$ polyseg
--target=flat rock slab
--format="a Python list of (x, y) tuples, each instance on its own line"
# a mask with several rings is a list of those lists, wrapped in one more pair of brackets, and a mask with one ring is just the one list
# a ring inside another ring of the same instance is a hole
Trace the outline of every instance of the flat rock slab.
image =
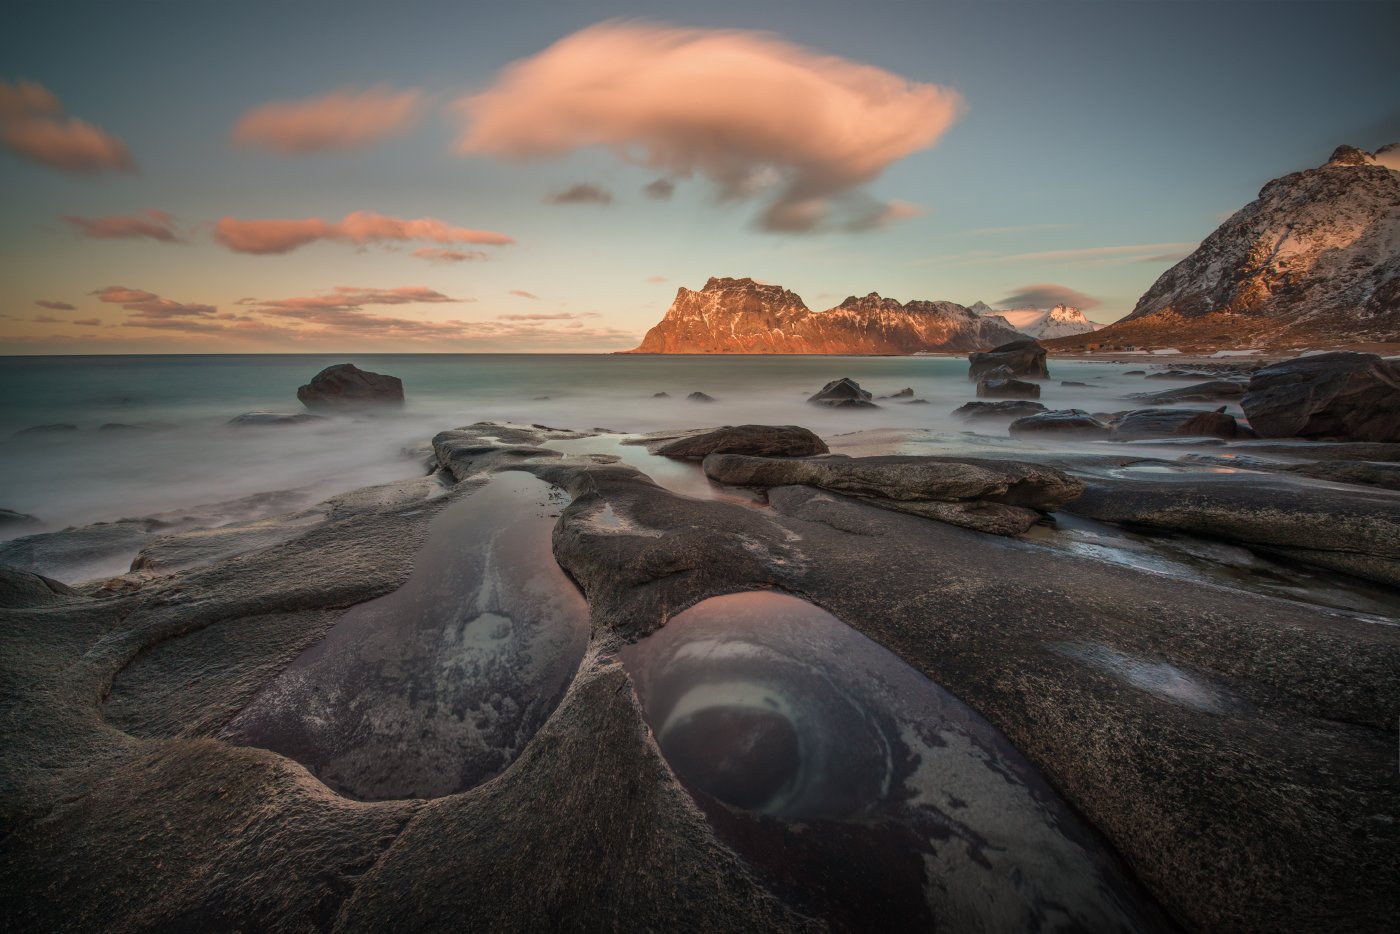
[(770, 487), (800, 485), (891, 500), (922, 502), (930, 501), (951, 502), (981, 500), (1032, 509), (1051, 510), (1075, 498), (1081, 487), (1080, 482), (1055, 469), (1021, 462), (971, 459), (958, 461), (912, 456), (781, 460), (717, 454), (706, 458), (702, 465), (708, 477), (718, 482), (739, 486)]

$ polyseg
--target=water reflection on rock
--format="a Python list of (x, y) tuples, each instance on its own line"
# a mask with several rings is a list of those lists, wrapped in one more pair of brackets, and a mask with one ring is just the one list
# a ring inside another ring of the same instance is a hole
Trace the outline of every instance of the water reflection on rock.
[(485, 487), (447, 507), (435, 520), (409, 581), (396, 592), (350, 609), (322, 641), (302, 655), (227, 726), (223, 737), (238, 744), (265, 747), (302, 762), (327, 785), (349, 796), (369, 800), (447, 795), (487, 780), (512, 762), (555, 707), (582, 658), (588, 632), (586, 601), (551, 556), (550, 534), (563, 494), (527, 473), (498, 474)]
[(713, 597), (676, 616), (662, 630), (621, 652), (659, 746), (723, 837), (755, 863), (781, 897), (845, 930), (934, 926), (954, 930), (1143, 930), (1162, 926), (1160, 916), (1105, 845), (1055, 796), (1038, 773), (990, 724), (938, 686), (830, 614), (796, 597), (766, 592)]

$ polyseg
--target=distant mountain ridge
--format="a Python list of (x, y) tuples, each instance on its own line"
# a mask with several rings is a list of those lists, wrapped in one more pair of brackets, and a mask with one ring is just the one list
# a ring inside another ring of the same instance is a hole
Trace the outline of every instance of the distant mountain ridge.
[(1308, 346), (1317, 343), (1400, 342), (1400, 170), (1394, 143), (1374, 155), (1348, 146), (1338, 147), (1325, 165), (1280, 177), (1263, 186), (1257, 198), (1226, 220), (1190, 255), (1166, 271), (1139, 300), (1131, 314), (1089, 337), (1078, 336), (1056, 340), (1053, 348), (1072, 351), (1092, 342), (1114, 347), (1145, 346), (1208, 349)]
[(997, 310), (979, 301), (968, 307), (975, 313), (988, 318), (999, 318), (1024, 335), (1038, 339), (1046, 339), (1090, 333), (1104, 326), (1086, 318), (1078, 308), (1060, 303), (1049, 309), (1030, 308)]
[(862, 297), (852, 296), (828, 311), (811, 311), (797, 294), (780, 286), (760, 283), (750, 278), (710, 278), (701, 290), (680, 289), (663, 319), (650, 329), (633, 353), (692, 354), (908, 354), (933, 351), (967, 351), (989, 348), (1024, 336), (1003, 322), (981, 316), (954, 302), (916, 300), (903, 303), (872, 292)]

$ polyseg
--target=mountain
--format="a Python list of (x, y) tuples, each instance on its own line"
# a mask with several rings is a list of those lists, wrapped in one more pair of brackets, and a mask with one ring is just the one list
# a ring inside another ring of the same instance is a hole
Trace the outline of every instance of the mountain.
[(983, 302), (979, 301), (968, 307), (974, 312), (986, 318), (999, 319), (1024, 335), (1039, 339), (1049, 339), (1093, 332), (1103, 326), (1087, 319), (1079, 309), (1071, 306), (1057, 305), (1048, 310), (1033, 308), (1001, 310), (992, 309)]
[(1258, 198), (1226, 220), (1192, 254), (1165, 272), (1137, 303), (1132, 313), (1088, 338), (1081, 336), (1054, 341), (1054, 349), (1076, 349), (1092, 342), (1116, 348), (1126, 346), (1191, 349), (1310, 346), (1316, 344), (1400, 342), (1400, 174), (1394, 146), (1382, 148), (1380, 158), (1348, 146), (1339, 147), (1325, 165), (1277, 178), (1263, 187)]
[(962, 305), (940, 301), (912, 301), (904, 303), (872, 293), (863, 297), (851, 296), (833, 309), (812, 312), (797, 294), (778, 286), (759, 283), (749, 278), (710, 278), (701, 290), (679, 289), (672, 304), (661, 321), (649, 330), (635, 353), (804, 354), (907, 354), (928, 351), (964, 351), (990, 348), (1022, 336), (1002, 322), (981, 317)]

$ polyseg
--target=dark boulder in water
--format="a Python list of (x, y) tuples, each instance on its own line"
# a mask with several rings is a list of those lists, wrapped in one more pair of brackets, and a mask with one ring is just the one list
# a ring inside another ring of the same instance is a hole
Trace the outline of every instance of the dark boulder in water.
[(797, 457), (828, 453), (828, 447), (819, 436), (805, 428), (797, 426), (742, 425), (725, 427), (701, 434), (683, 437), (659, 447), (655, 453), (665, 457), (702, 459), (709, 454), (743, 454), (757, 456), (774, 456)]
[(401, 405), (404, 400), (403, 384), (400, 378), (361, 370), (352, 364), (345, 363), (327, 367), (297, 390), (297, 398), (310, 409), (342, 409), (381, 405)]
[(703, 392), (696, 391), (689, 394), (686, 398), (690, 401), (705, 403), (708, 403), (716, 401), (713, 397)]
[(984, 398), (1035, 399), (1040, 397), (1041, 390), (1038, 384), (1016, 379), (983, 379), (977, 383), (977, 397)]
[(1284, 361), (1254, 373), (1241, 404), (1252, 428), (1264, 437), (1292, 437), (1377, 442), (1400, 442), (1400, 360), (1382, 358), (1373, 354), (1338, 352)]
[(994, 402), (976, 401), (966, 403), (951, 413), (966, 418), (1018, 418), (1048, 411), (1047, 407), (1039, 402), (1027, 400), (1007, 400)]
[(326, 417), (309, 413), (294, 413), (250, 412), (237, 416), (230, 420), (228, 424), (241, 427), (258, 426), (282, 426), (302, 424), (326, 420)]
[(859, 384), (849, 378), (843, 378), (826, 383), (822, 389), (807, 399), (809, 403), (828, 407), (875, 408), (871, 393), (862, 389)]
[(1043, 412), (1020, 418), (1010, 424), (1008, 431), (1014, 437), (1028, 435), (1052, 435), (1093, 439), (1106, 438), (1112, 433), (1110, 427), (1083, 410), (1072, 409)]
[(1008, 368), (1013, 375), (1033, 379), (1044, 379), (1049, 377), (1045, 348), (1032, 338), (1006, 343), (986, 352), (974, 352), (969, 355), (969, 380), (976, 383), (991, 371), (1003, 366)]
[(34, 516), (7, 509), (0, 509), (0, 528), (14, 528), (41, 524), (39, 519)]
[(912, 399), (914, 395), (912, 387), (907, 387), (892, 394), (878, 397), (882, 399)]
[(1222, 411), (1209, 412), (1187, 409), (1159, 408), (1145, 408), (1116, 414), (1111, 420), (1112, 440), (1126, 441), (1183, 436), (1229, 438), (1239, 437), (1240, 430), (1235, 418)]
[(1208, 402), (1240, 399), (1244, 394), (1246, 388), (1244, 383), (1232, 380), (1213, 380), (1202, 383), (1151, 393), (1132, 394), (1129, 398), (1155, 405), (1171, 404), (1183, 402)]

